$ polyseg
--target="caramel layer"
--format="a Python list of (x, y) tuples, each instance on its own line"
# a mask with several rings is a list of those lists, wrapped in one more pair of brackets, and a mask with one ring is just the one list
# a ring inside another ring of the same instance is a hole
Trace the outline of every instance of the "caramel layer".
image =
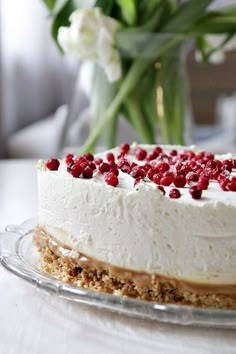
[(85, 268), (100, 271), (100, 272), (105, 270), (110, 277), (114, 277), (122, 281), (127, 282), (132, 281), (137, 287), (142, 288), (152, 287), (156, 284), (163, 283), (169, 283), (173, 289), (177, 289), (181, 292), (188, 292), (202, 295), (207, 294), (229, 296), (236, 300), (236, 284), (221, 284), (203, 283), (169, 277), (155, 273), (151, 274), (143, 271), (130, 270), (112, 265), (88, 256), (72, 249), (72, 248), (62, 244), (50, 235), (45, 232), (42, 228), (37, 227), (34, 232), (34, 242), (41, 250), (47, 247), (58, 257), (63, 258), (65, 262), (66, 262), (75, 268)]

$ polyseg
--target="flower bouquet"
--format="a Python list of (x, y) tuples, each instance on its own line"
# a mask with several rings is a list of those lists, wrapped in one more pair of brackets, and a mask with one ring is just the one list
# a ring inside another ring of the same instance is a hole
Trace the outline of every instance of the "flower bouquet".
[[(91, 120), (90, 133), (85, 144), (82, 148), (83, 151), (94, 151), (99, 137), (104, 136), (107, 147), (110, 148), (116, 145), (117, 125), (121, 114), (135, 130), (141, 143), (155, 143), (158, 138), (161, 143), (170, 143), (183, 144), (186, 120), (186, 114), (188, 85), (186, 67), (186, 52), (189, 46), (196, 49), (202, 61), (208, 61), (214, 53), (222, 49), (232, 38), (236, 31), (236, 6), (224, 7), (213, 11), (210, 6), (213, 0), (192, 0), (186, 1), (172, 0), (43, 0), (49, 9), (52, 21), (52, 34), (58, 46), (63, 52), (83, 60), (88, 60), (94, 63), (91, 98)], [(216, 45), (212, 45), (208, 35), (220, 35), (221, 40)]]

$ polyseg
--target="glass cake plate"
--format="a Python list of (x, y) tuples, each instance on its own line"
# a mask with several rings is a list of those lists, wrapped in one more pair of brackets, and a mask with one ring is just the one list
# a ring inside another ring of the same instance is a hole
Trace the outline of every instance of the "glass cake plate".
[(39, 267), (40, 256), (32, 242), (32, 235), (34, 227), (36, 224), (36, 219), (30, 219), (19, 225), (13, 225), (7, 226), (5, 232), (0, 233), (0, 261), (3, 267), (20, 278), (52, 295), (69, 300), (95, 306), (134, 317), (138, 317), (144, 319), (150, 319), (162, 322), (184, 325), (191, 325), (226, 328), (236, 328), (236, 310), (225, 310), (198, 308), (187, 306), (158, 303), (132, 299), (115, 295), (106, 294), (73, 286), (55, 279), (41, 271)]

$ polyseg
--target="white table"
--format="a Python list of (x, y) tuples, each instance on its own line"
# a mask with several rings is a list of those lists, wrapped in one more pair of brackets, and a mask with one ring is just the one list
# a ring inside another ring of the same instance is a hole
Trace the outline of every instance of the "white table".
[[(90, 307), (85, 305), (73, 303), (47, 295), (7, 272), (1, 266), (0, 271), (0, 354), (32, 354), (93, 353), (135, 353), (139, 354), (159, 353), (163, 354), (174, 353), (236, 353), (236, 330), (209, 329), (180, 326), (127, 318), (127, 317)], [(18, 224), (27, 219), (36, 215), (37, 210), (36, 177), (35, 161), (29, 160), (19, 160), (5, 161), (1, 160), (0, 165), (0, 232), (8, 224)]]

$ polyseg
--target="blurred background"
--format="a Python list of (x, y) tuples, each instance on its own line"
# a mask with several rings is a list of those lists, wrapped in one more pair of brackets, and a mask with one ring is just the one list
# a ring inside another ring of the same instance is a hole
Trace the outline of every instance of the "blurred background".
[[(56, 47), (50, 35), (50, 21), (47, 15), (47, 11), (40, 0), (0, 0), (0, 158), (42, 157), (56, 154), (64, 142), (81, 145), (87, 133), (87, 105), (86, 90), (87, 78), (89, 71), (84, 68), (83, 72), (79, 73), (78, 63), (62, 56)], [(194, 53), (190, 52), (188, 58), (188, 69), (190, 77), (191, 106), (193, 122), (192, 142), (214, 150), (236, 150), (236, 50), (232, 49), (226, 53), (223, 62), (216, 64), (201, 64), (196, 61)], [(121, 127), (120, 136), (121, 141), (131, 140), (135, 139), (133, 132)], [(63, 136), (65, 121), (70, 114), (71, 129), (67, 137)], [(236, 1), (223, 0), (214, 2), (214, 7), (222, 3), (236, 4)]]

